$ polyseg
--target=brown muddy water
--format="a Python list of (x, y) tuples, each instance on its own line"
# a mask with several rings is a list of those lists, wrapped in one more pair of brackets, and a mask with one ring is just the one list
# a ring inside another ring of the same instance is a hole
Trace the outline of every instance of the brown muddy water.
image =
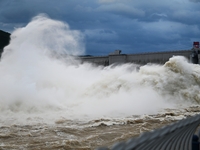
[(119, 119), (111, 119), (113, 120), (105, 119), (93, 120), (85, 123), (76, 121), (64, 120), (58, 120), (53, 124), (41, 124), (43, 123), (32, 125), (20, 125), (0, 126), (0, 149), (3, 150), (20, 150), (18, 149), (25, 150), (67, 150), (71, 149), (78, 150), (91, 150), (103, 146), (111, 147), (114, 143), (126, 140), (130, 138), (136, 137), (145, 132), (150, 131), (175, 122), (179, 120), (198, 113), (200, 112), (200, 106), (194, 106), (178, 110), (171, 110), (169, 109), (164, 113), (153, 115), (133, 116), (129, 118)]

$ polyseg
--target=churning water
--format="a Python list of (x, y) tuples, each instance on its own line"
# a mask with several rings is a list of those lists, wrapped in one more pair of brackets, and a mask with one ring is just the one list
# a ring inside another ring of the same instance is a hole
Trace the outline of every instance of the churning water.
[(75, 30), (71, 30), (68, 24), (58, 21), (52, 20), (42, 14), (36, 17), (25, 27), (16, 29), (12, 34), (10, 44), (4, 50), (0, 64), (0, 149), (93, 149), (101, 145), (107, 145), (109, 146), (118, 141), (123, 140), (139, 134), (142, 132), (154, 129), (191, 115), (198, 113), (200, 100), (200, 66), (188, 63), (188, 60), (180, 56), (173, 57), (163, 65), (159, 65), (151, 64), (143, 66), (139, 66), (135, 64), (126, 64), (118, 66), (110, 66), (106, 67), (93, 65), (88, 63), (82, 63), (72, 56), (84, 54), (84, 35), (79, 31)]

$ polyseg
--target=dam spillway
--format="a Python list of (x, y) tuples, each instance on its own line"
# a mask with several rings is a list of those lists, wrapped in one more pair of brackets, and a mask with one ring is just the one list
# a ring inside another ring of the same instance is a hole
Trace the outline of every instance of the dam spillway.
[(106, 56), (84, 56), (80, 57), (82, 61), (82, 62), (86, 62), (93, 63), (99, 65), (107, 66), (113, 64), (129, 63), (133, 63), (143, 65), (148, 63), (163, 64), (169, 60), (169, 58), (170, 58), (174, 56), (183, 56), (189, 60), (191, 56), (192, 50), (182, 50), (174, 51), (156, 52), (141, 53), (133, 54), (121, 54), (121, 52), (120, 50), (116, 50), (116, 51)]

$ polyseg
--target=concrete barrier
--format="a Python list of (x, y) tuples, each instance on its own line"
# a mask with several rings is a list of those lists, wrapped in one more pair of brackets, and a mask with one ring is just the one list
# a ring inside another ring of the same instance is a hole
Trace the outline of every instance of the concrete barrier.
[[(117, 143), (110, 149), (113, 150), (192, 150), (192, 138), (196, 130), (200, 123), (200, 115), (195, 115), (195, 116), (184, 119), (178, 122), (153, 131), (151, 132), (147, 132), (143, 134), (139, 137), (137, 138), (131, 139), (125, 142)], [(107, 150), (109, 149), (105, 147), (101, 147), (96, 150)], [(198, 142), (197, 145), (198, 147)]]

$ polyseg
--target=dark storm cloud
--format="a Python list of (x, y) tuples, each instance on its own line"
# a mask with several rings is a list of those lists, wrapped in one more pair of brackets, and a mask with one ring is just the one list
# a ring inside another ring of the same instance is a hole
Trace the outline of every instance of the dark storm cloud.
[(120, 15), (124, 17), (128, 17), (133, 18), (143, 17), (145, 16), (145, 12), (143, 10), (129, 6), (130, 5), (126, 5), (122, 3), (114, 3), (112, 4), (106, 5), (102, 5), (96, 9), (101, 12), (105, 12), (112, 13), (116, 15)]
[(200, 0), (174, 0), (168, 1), (152, 0), (148, 1), (142, 0), (86, 0), (82, 1), (78, 0), (69, 1), (63, 0), (56, 1), (42, 0), (36, 0), (32, 1), (26, 0), (0, 0), (0, 29), (8, 31), (11, 31), (15, 28), (26, 25), (31, 19), (31, 18), (40, 13), (46, 13), (50, 18), (64, 21), (70, 25), (70, 28), (82, 31), (85, 35), (86, 46), (86, 50), (88, 54), (100, 55), (104, 54), (105, 55), (116, 49), (122, 49), (124, 53), (132, 53), (150, 51), (176, 50), (183, 49), (190, 49), (193, 41), (200, 41), (199, 37), (200, 31), (200, 21), (198, 17), (200, 13), (199, 9), (200, 5)]

